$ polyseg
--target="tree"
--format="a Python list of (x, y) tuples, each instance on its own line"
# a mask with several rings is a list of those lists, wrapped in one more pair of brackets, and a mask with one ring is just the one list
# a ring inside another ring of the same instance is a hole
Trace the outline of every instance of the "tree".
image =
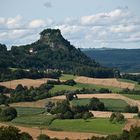
[(94, 116), (91, 112), (85, 112), (82, 117), (85, 121), (86, 120)]
[(133, 126), (130, 130), (129, 135), (129, 140), (140, 140), (140, 127), (137, 127), (133, 128)]
[(15, 90), (17, 92), (19, 92), (24, 91), (24, 87), (20, 84), (18, 84)]
[(20, 140), (20, 133), (19, 135), (20, 130), (14, 127), (10, 126), (6, 127), (0, 127), (0, 140)]
[(71, 91), (71, 92), (66, 93), (66, 98), (68, 101), (72, 101), (75, 97), (77, 99), (78, 98), (76, 94), (77, 93), (75, 93)]
[(11, 107), (7, 107), (3, 109), (2, 110), (0, 114), (0, 119), (4, 121), (10, 121), (17, 117), (17, 112), (15, 108)]
[(124, 111), (130, 113), (138, 113), (139, 110), (137, 106), (131, 106), (129, 105), (125, 107)]
[(50, 137), (44, 134), (40, 134), (37, 138), (37, 140), (50, 140)]
[(73, 117), (73, 115), (71, 111), (66, 111), (68, 112), (64, 113), (64, 117), (63, 115), (64, 119), (72, 119)]
[(89, 109), (93, 110), (97, 110), (102, 111), (105, 109), (104, 103), (100, 102), (101, 101), (97, 98), (92, 98), (90, 101), (89, 105)]
[(119, 122), (120, 123), (124, 122), (125, 120), (124, 115), (120, 113), (112, 113), (110, 117), (110, 121), (113, 123)]
[(33, 140), (32, 136), (25, 132), (23, 132), (20, 134), (21, 136), (20, 140)]
[(72, 79), (68, 80), (63, 83), (66, 85), (73, 86), (77, 83)]

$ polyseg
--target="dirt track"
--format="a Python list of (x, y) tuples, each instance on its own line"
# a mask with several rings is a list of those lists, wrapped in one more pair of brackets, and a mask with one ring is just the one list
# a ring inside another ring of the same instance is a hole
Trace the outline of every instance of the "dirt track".
[[(32, 136), (34, 140), (36, 140), (37, 136), (41, 135), (39, 134), (44, 134), (48, 135), (52, 138), (56, 138), (54, 137), (61, 139), (65, 139), (66, 137), (72, 140), (80, 139), (84, 139), (91, 138), (93, 136), (100, 136), (98, 137), (102, 136), (106, 136), (104, 135), (97, 134), (95, 133), (91, 133), (77, 132), (73, 132), (57, 131), (53, 131), (46, 129), (39, 130), (41, 129), (39, 128), (30, 127), (16, 126), (18, 128), (23, 132), (27, 132)], [(4, 124), (0, 123), (0, 126), (7, 126)]]
[(82, 76), (78, 76), (80, 77), (76, 77), (75, 81), (81, 83), (85, 83), (99, 85), (108, 86), (120, 88), (125, 88), (134, 89), (135, 85), (135, 84), (125, 82), (121, 82), (114, 78), (107, 78), (103, 79), (95, 78), (90, 78)]

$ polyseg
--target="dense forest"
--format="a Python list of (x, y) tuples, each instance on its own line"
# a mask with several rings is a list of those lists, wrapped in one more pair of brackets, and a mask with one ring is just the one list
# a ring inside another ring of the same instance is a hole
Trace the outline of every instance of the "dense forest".
[(134, 73), (139, 73), (140, 71), (140, 49), (82, 49), (83, 52), (88, 56), (93, 59), (94, 59), (102, 65), (106, 67), (113, 67), (118, 68), (121, 72)]
[(0, 44), (0, 67), (1, 69), (12, 68), (31, 69), (44, 70), (49, 69), (53, 69), (60, 70), (66, 73), (70, 73), (78, 75), (82, 75), (86, 76), (104, 78), (109, 77), (113, 77), (119, 75), (119, 73), (117, 70), (110, 68), (103, 67), (98, 63), (93, 60), (84, 54), (80, 49), (76, 49), (73, 45), (69, 44), (71, 43), (62, 37), (60, 30), (56, 29), (46, 29), (40, 33), (40, 39), (37, 41), (31, 44), (20, 46), (13, 46), (12, 45), (11, 50), (8, 51), (5, 45)]

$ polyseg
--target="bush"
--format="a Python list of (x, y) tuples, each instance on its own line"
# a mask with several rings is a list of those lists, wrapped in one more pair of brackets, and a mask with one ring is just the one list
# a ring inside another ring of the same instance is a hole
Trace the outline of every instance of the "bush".
[(44, 134), (40, 134), (37, 138), (37, 140), (50, 140), (50, 137)]
[(91, 110), (95, 110), (102, 111), (105, 109), (104, 103), (100, 102), (101, 101), (97, 98), (92, 98), (90, 101), (89, 106), (90, 111)]
[(72, 112), (68, 111), (65, 113), (64, 114), (64, 119), (72, 119), (73, 117), (73, 116)]
[(85, 112), (82, 117), (85, 121), (86, 120), (94, 116), (91, 112)]
[(111, 91), (109, 89), (105, 88), (101, 88), (100, 90), (99, 88), (99, 93), (111, 93)]
[(73, 86), (77, 83), (73, 80), (68, 80), (63, 83), (66, 85)]
[(110, 117), (110, 122), (114, 123), (118, 122), (121, 123), (125, 121), (124, 115), (120, 113), (112, 113)]
[(33, 140), (31, 136), (27, 133), (24, 132), (20, 133), (20, 130), (18, 128), (10, 126), (5, 126), (7, 127), (3, 126), (1, 127), (0, 128), (0, 140)]
[(32, 136), (31, 136), (27, 133), (26, 132), (22, 132), (21, 135), (21, 136), (20, 140), (33, 140)]
[(138, 116), (140, 119), (140, 112), (138, 112)]
[(0, 115), (0, 119), (3, 121), (10, 121), (17, 117), (17, 112), (15, 108), (11, 107), (7, 107), (3, 109), (2, 108)]
[(72, 92), (68, 92), (67, 94), (66, 92), (66, 98), (68, 101), (72, 101), (75, 97), (77, 99), (78, 98), (76, 94), (77, 93)]
[(130, 113), (138, 113), (139, 110), (137, 106), (131, 106), (129, 105), (125, 107), (124, 111)]

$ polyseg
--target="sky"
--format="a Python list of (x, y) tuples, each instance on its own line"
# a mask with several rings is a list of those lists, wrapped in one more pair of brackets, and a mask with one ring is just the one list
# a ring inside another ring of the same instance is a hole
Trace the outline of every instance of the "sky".
[(75, 47), (80, 48), (100, 48), (104, 47), (109, 48), (124, 48), (128, 49), (133, 48), (140, 48), (140, 0), (0, 0), (0, 43), (5, 44), (10, 48), (11, 46), (18, 45), (22, 45), (31, 43), (39, 39), (39, 33), (44, 29), (49, 28), (60, 29), (63, 36), (71, 42)]

